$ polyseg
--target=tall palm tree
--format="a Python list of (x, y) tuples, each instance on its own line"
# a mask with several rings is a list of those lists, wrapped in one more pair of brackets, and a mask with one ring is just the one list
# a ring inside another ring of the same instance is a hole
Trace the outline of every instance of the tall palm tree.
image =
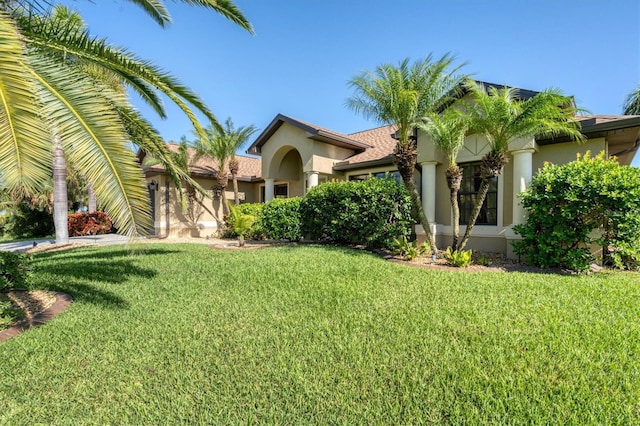
[(416, 136), (413, 131), (428, 113), (438, 111), (446, 106), (465, 77), (456, 74), (462, 65), (452, 68), (454, 59), (450, 54), (446, 54), (436, 61), (431, 54), (423, 60), (418, 60), (411, 65), (408, 58), (401, 61), (398, 66), (390, 64), (384, 64), (377, 67), (374, 72), (364, 72), (350, 80), (349, 84), (355, 91), (355, 95), (347, 100), (347, 106), (357, 112), (382, 124), (390, 124), (396, 127), (395, 137), (397, 141), (393, 154), (393, 160), (396, 165), (405, 185), (409, 192), (419, 220), (425, 231), (431, 249), (434, 255), (437, 251), (435, 239), (423, 210), (421, 201), (413, 177), (418, 153)]
[(631, 115), (640, 115), (640, 84), (636, 89), (629, 93), (625, 100), (624, 107), (624, 114)]
[(232, 176), (234, 196), (234, 203), (239, 206), (239, 194), (237, 177), (239, 170), (239, 163), (235, 155), (238, 150), (247, 142), (252, 135), (256, 133), (258, 129), (254, 125), (242, 126), (236, 129), (233, 124), (231, 118), (227, 118), (224, 128), (223, 136), (226, 140), (226, 143), (230, 152), (229, 161), (229, 170)]
[(236, 151), (257, 131), (256, 127), (252, 125), (235, 128), (231, 118), (227, 118), (223, 127), (220, 128), (213, 126), (206, 128), (207, 138), (198, 138), (194, 143), (198, 157), (207, 156), (215, 160), (217, 164), (216, 177), (221, 193), (221, 199), (223, 207), (223, 211), (225, 215), (229, 214), (225, 191), (228, 184), (228, 176), (230, 172), (232, 176), (235, 202), (235, 205), (239, 204), (237, 176), (239, 167), (239, 164), (235, 156)]
[[(90, 63), (115, 75), (127, 86), (133, 89), (164, 118), (164, 111), (158, 93), (166, 94), (191, 120), (197, 131), (204, 133), (192, 108), (197, 109), (216, 125), (215, 116), (196, 95), (170, 75), (121, 48), (111, 46), (103, 39), (91, 37), (85, 28), (78, 29), (62, 22), (51, 26), (43, 16), (47, 1), (0, 1), (0, 180), (8, 189), (34, 193), (51, 172), (52, 138), (58, 136), (68, 161), (80, 170), (94, 186), (95, 192), (120, 229), (130, 235), (147, 228), (149, 220), (149, 205), (143, 176), (127, 141), (131, 140), (163, 161), (170, 173), (181, 174), (174, 166), (164, 143), (153, 127), (132, 108), (126, 95), (110, 89), (86, 73), (76, 62)], [(215, 10), (251, 32), (251, 26), (231, 1), (202, 0), (197, 2), (183, 0), (187, 3)], [(161, 26), (171, 22), (162, 1), (130, 0), (143, 7)]]
[(577, 109), (571, 99), (565, 96), (557, 89), (548, 89), (524, 101), (519, 99), (517, 89), (505, 87), (501, 89), (490, 87), (488, 89), (474, 81), (468, 81), (465, 86), (470, 93), (472, 100), (466, 104), (465, 113), (470, 124), (471, 132), (485, 137), (491, 149), (482, 159), (481, 174), (481, 182), (465, 234), (456, 249), (461, 250), (465, 248), (484, 203), (492, 179), (501, 175), (505, 164), (507, 163), (508, 145), (511, 140), (522, 137), (543, 137), (566, 136), (578, 141), (584, 140), (579, 124), (575, 119)]
[(424, 122), (417, 124), (419, 128), (425, 131), (447, 158), (447, 168), (445, 172), (447, 182), (450, 192), (450, 199), (453, 216), (453, 237), (452, 248), (457, 247), (459, 235), (459, 230), (460, 212), (458, 202), (458, 193), (460, 189), (463, 173), (463, 169), (459, 167), (456, 160), (459, 152), (464, 145), (465, 138), (469, 125), (465, 117), (452, 105), (440, 114), (436, 113), (429, 114), (424, 118)]

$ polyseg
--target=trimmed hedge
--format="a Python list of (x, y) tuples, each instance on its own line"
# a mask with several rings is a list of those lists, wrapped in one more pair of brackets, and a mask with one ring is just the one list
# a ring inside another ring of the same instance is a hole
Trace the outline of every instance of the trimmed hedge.
[(369, 247), (392, 248), (394, 239), (410, 235), (413, 222), (410, 196), (402, 184), (390, 178), (383, 179), (371, 179), (361, 182), (334, 181), (312, 188), (302, 200), (300, 207), (303, 234), (311, 239), (342, 244), (361, 244)]
[(523, 240), (513, 243), (515, 252), (524, 256), (525, 262), (546, 268), (559, 267), (580, 271), (586, 270), (595, 259), (590, 250), (593, 244), (603, 247), (603, 263), (624, 269), (640, 269), (640, 169), (619, 165), (615, 159), (604, 159), (604, 153), (592, 158), (588, 152), (584, 157), (570, 163), (558, 166), (548, 164), (534, 177), (530, 186), (521, 196), (522, 203), (528, 212), (527, 222), (514, 227), (515, 232), (522, 236)]
[(279, 199), (274, 199), (265, 204), (262, 213), (262, 224), (264, 232), (266, 238), (277, 240), (284, 239), (292, 241), (297, 241), (301, 240), (303, 236), (302, 232), (300, 206), (303, 198), (295, 197), (297, 198)]

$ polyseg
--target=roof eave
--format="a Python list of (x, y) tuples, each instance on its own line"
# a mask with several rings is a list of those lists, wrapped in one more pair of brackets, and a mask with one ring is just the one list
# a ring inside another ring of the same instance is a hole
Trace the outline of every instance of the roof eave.
[[(581, 123), (581, 133), (590, 138), (601, 137), (606, 136), (607, 132), (636, 127), (640, 127), (640, 116), (631, 116), (617, 120), (613, 120), (601, 123), (595, 123), (595, 118), (591, 118), (586, 120), (588, 124)], [(574, 140), (566, 136), (561, 136), (553, 138), (552, 137), (537, 139), (536, 142), (541, 145), (546, 145), (550, 144), (568, 142)]]
[(393, 163), (391, 155), (388, 155), (383, 158), (365, 161), (353, 163), (347, 162), (336, 163), (333, 167), (334, 170), (341, 171), (351, 170), (365, 168), (388, 165)]

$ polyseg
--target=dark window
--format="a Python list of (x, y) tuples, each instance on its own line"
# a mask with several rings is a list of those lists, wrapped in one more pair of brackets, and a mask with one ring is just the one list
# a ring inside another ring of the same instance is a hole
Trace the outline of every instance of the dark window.
[(288, 198), (288, 184), (277, 184), (275, 185), (274, 186), (274, 198)]
[[(274, 198), (288, 198), (288, 184), (277, 184), (275, 185), (274, 186)], [(266, 199), (266, 189), (264, 185), (263, 184), (260, 188), (260, 201), (265, 203)]]
[[(460, 211), (460, 224), (464, 225), (468, 225), (475, 203), (476, 197), (481, 184), (481, 163), (469, 163), (460, 165), (463, 170), (463, 176), (460, 190), (458, 194), (458, 199)], [(498, 210), (497, 193), (497, 186), (498, 182), (497, 177), (491, 179), (489, 189), (476, 223), (478, 225), (497, 225), (497, 214)]]
[(383, 172), (380, 172), (363, 174), (359, 175), (353, 175), (349, 177), (349, 181), (362, 181), (366, 180), (370, 178), (376, 178), (380, 179), (388, 177), (397, 181), (398, 182), (402, 182), (402, 179), (398, 171), (387, 171)]

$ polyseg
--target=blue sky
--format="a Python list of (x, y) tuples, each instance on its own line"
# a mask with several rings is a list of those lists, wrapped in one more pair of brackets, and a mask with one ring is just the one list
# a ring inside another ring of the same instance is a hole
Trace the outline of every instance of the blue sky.
[[(556, 87), (575, 98), (579, 106), (597, 114), (621, 114), (624, 97), (640, 83), (640, 3), (636, 0), (490, 1), (436, 0), (235, 0), (254, 26), (256, 34), (252, 36), (216, 13), (170, 1), (166, 2), (173, 19), (172, 25), (165, 29), (158, 26), (138, 7), (127, 1), (101, 0), (96, 3), (68, 0), (69, 4), (81, 13), (93, 34), (105, 36), (114, 44), (121, 45), (167, 70), (201, 96), (222, 123), (230, 115), (236, 125), (253, 124), (262, 130), (278, 112), (345, 133), (354, 132), (378, 126), (345, 108), (345, 101), (352, 93), (346, 82), (357, 74), (386, 62), (397, 63), (405, 57), (422, 58), (431, 52), (436, 57), (450, 52), (467, 65), (462, 69), (476, 79), (534, 90)], [(153, 123), (166, 140), (178, 140), (192, 131), (189, 121), (178, 109), (167, 103), (168, 120), (160, 120), (135, 97), (133, 102)]]

